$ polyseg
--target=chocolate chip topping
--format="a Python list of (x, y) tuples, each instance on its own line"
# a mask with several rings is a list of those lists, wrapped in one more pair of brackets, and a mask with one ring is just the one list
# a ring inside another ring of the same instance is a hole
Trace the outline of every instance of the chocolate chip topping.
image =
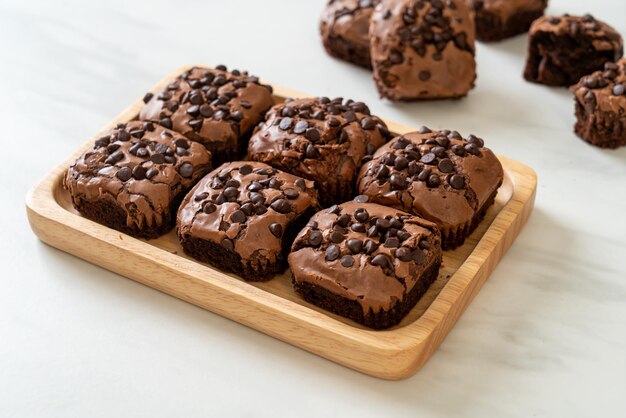
[[(376, 152), (372, 160), (362, 167), (357, 184), (358, 191), (369, 196), (370, 202), (392, 206), (426, 218), (436, 223), (447, 233), (470, 223), (477, 210), (491, 198), (503, 180), (502, 166), (490, 150), (484, 147), (484, 140), (472, 134), (465, 139), (457, 132), (448, 130), (434, 131), (424, 127), (419, 132), (410, 133), (395, 138)], [(396, 247), (398, 243), (393, 240), (387, 245)]]
[[(374, 204), (349, 202), (316, 214), (300, 234), (293, 246), (293, 251), (296, 255), (300, 249), (311, 248), (323, 254), (326, 263), (337, 263), (346, 269), (369, 264), (380, 268), (379, 272), (397, 279), (403, 283), (414, 262), (426, 254), (421, 246), (422, 242), (429, 244), (428, 255), (437, 257), (435, 249), (440, 244), (437, 229), (433, 224), (399, 211)], [(421, 255), (413, 255), (417, 251)]]
[[(281, 239), (285, 236), (290, 224), (306, 212), (318, 208), (317, 195), (313, 183), (275, 169), (265, 164), (253, 162), (233, 162), (224, 164), (202, 179), (191, 195), (187, 196), (178, 214), (179, 235), (189, 235), (215, 242), (221, 242), (225, 237), (232, 242), (232, 250), (247, 260), (269, 260), (274, 261), (279, 257), (283, 257)], [(314, 236), (310, 239), (315, 242)]]
[(112, 199), (127, 215), (126, 223), (129, 229), (138, 235), (142, 235), (141, 231), (159, 227), (170, 220), (170, 206), (177, 195), (191, 187), (193, 183), (210, 169), (210, 154), (199, 144), (187, 145), (188, 150), (184, 156), (175, 157), (175, 151), (181, 136), (151, 123), (134, 121), (120, 124), (96, 140), (93, 147), (80, 156), (68, 170), (63, 184), (70, 191), (74, 203), (78, 208), (84, 202), (98, 202), (103, 199)]
[(157, 96), (145, 96), (146, 105), (140, 113), (140, 119), (158, 122), (163, 126), (181, 133), (190, 139), (203, 143), (210, 150), (215, 151), (219, 150), (227, 156), (236, 153), (239, 138), (251, 131), (261, 119), (262, 114), (273, 104), (272, 91), (270, 86), (260, 84), (258, 78), (237, 70), (227, 71), (224, 66), (214, 69), (194, 68), (184, 73), (172, 82)]
[(275, 106), (267, 113), (266, 118), (252, 137), (249, 144), (249, 159), (265, 162), (275, 167), (317, 182), (323, 202), (329, 204), (335, 200), (348, 200), (352, 192), (352, 185), (358, 169), (364, 160), (388, 139), (388, 130), (383, 121), (370, 113), (369, 109), (364, 103), (340, 98), (332, 99), (322, 97), (314, 99), (304, 99), (290, 100)]
[[(411, 100), (428, 98), (457, 97), (465, 95), (473, 86), (475, 75), (474, 48), (474, 27), (466, 1), (462, 0), (439, 1), (409, 0), (383, 0), (372, 16), (370, 32), (372, 36), (372, 59), (376, 84), (381, 94), (393, 100)], [(453, 66), (456, 71), (449, 71)]]

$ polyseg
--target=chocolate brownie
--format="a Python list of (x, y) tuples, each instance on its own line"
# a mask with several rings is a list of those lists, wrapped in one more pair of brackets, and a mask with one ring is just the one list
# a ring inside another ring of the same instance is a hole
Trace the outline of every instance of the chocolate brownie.
[(488, 207), (493, 204), (497, 191), (503, 180), (503, 168), (493, 152), (486, 148), (482, 139), (472, 135), (464, 139), (458, 132), (449, 130), (433, 131), (424, 127), (418, 131), (399, 136), (378, 150), (371, 161), (363, 165), (358, 179), (358, 192), (368, 196), (371, 202), (398, 208), (436, 223), (441, 231), (443, 249), (452, 249), (461, 245), (482, 219)]
[(214, 69), (194, 68), (184, 73), (171, 83), (162, 91), (155, 95), (148, 93), (144, 98), (145, 105), (140, 114), (140, 119), (155, 121), (166, 127), (182, 134), (194, 141), (202, 143), (212, 153), (215, 164), (236, 159), (245, 152), (248, 137), (252, 130), (263, 118), (264, 114), (274, 103), (271, 86), (260, 84), (258, 78), (237, 70), (227, 71), (226, 66), (219, 66)]
[(623, 54), (623, 44), (621, 36), (611, 27), (590, 15), (586, 15), (581, 17), (565, 15), (560, 17), (549, 17), (545, 16), (536, 20), (530, 28), (527, 60), (524, 74), (525, 80), (551, 86), (570, 86), (578, 82), (581, 77), (602, 69), (605, 63), (617, 61)]
[(74, 207), (85, 217), (135, 237), (154, 238), (168, 231), (173, 225), (177, 204), (196, 181), (210, 170), (211, 155), (202, 145), (192, 142), (176, 133), (150, 122), (133, 121), (126, 124), (120, 124), (96, 140), (94, 146), (85, 152), (69, 167), (64, 178), (64, 186), (70, 193)]
[(267, 113), (265, 121), (249, 140), (249, 159), (263, 162), (280, 169), (316, 182), (320, 192), (320, 199), (324, 206), (349, 200), (353, 196), (355, 179), (363, 159), (385, 143), (389, 136), (385, 123), (379, 118), (370, 114), (368, 107), (364, 103), (350, 100), (344, 101), (340, 98), (332, 99), (324, 97), (292, 100), (275, 106)]
[(311, 303), (374, 329), (383, 329), (398, 324), (437, 278), (442, 257), (440, 233), (434, 224), (423, 219), (398, 210), (371, 203), (363, 203), (367, 197), (361, 196), (350, 202), (326, 209), (316, 214), (296, 238), (289, 259), (295, 290)]
[(502, 40), (522, 33), (527, 32), (533, 21), (542, 16), (548, 4), (548, 0), (467, 0), (471, 9), (475, 16), (476, 34), (476, 38), (481, 41), (488, 42)]
[(369, 35), (368, 35), (370, 19), (375, 6), (380, 0), (330, 0), (323, 13), (320, 24), (320, 30), (324, 47), (329, 54), (335, 57), (355, 64), (368, 69), (371, 69)]
[(250, 281), (268, 280), (285, 269), (287, 254), (296, 234), (319, 207), (316, 192), (312, 182), (275, 169), (265, 164), (249, 162), (234, 162), (224, 164), (202, 179), (185, 198), (178, 212), (177, 225), (177, 234), (185, 252), (198, 260), (209, 263), (223, 270), (233, 272)]
[(572, 89), (575, 95), (575, 111), (577, 119), (575, 126), (575, 131), (578, 136), (593, 145), (604, 148), (615, 148), (626, 145), (626, 59), (622, 59), (615, 63), (606, 63), (603, 71), (598, 71), (581, 79)]
[(380, 96), (393, 100), (413, 100), (451, 98), (458, 98), (464, 96), (473, 88), (476, 75), (474, 53), (474, 24), (471, 18), (469, 8), (464, 0), (383, 0), (373, 13), (370, 29), (372, 64), (374, 71), (374, 77)]

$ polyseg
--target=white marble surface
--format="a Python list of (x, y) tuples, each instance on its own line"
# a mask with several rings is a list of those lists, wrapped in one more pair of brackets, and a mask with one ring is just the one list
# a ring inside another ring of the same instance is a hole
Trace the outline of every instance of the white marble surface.
[[(0, 417), (53, 416), (198, 416), (523, 417), (626, 417), (626, 149), (606, 151), (590, 147), (572, 135), (573, 103), (567, 91), (526, 84), (521, 77), (526, 37), (478, 47), (479, 77), (477, 88), (464, 101), (395, 105), (378, 100), (369, 73), (326, 57), (319, 43), (316, 24), (323, 0), (161, 1), (47, 1), (1, 0), (0, 5), (0, 114), (3, 157), (0, 166), (0, 265)], [(24, 197), (30, 186), (171, 69), (191, 63), (223, 64), (252, 70), (266, 79), (313, 94), (352, 97), (366, 101), (377, 114), (402, 123), (454, 129), (483, 136), (492, 149), (535, 167), (540, 181), (535, 212), (523, 233), (438, 351), (420, 373), (405, 381), (387, 382), (362, 375), (45, 246), (29, 231), (24, 211)], [(551, 0), (551, 13), (593, 13), (626, 34), (626, 11), (623, 0)]]

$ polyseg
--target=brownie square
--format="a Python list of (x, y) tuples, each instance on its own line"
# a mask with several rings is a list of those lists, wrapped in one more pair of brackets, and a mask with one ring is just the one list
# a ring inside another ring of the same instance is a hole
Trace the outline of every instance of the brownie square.
[(570, 86), (578, 82), (581, 77), (602, 69), (605, 63), (617, 61), (623, 54), (623, 44), (621, 36), (613, 28), (590, 15), (586, 15), (581, 17), (565, 15), (560, 17), (549, 17), (545, 16), (536, 20), (530, 28), (527, 60), (524, 75), (525, 79), (532, 82), (553, 86)]
[(370, 26), (371, 48), (371, 56), (375, 82), (380, 95), (391, 100), (407, 101), (464, 97), (473, 87), (476, 75), (475, 50), (474, 46), (475, 28), (466, 0), (433, 1), (411, 0), (383, 0), (373, 13)]
[(239, 158), (245, 152), (249, 135), (254, 127), (261, 121), (266, 111), (274, 104), (271, 86), (260, 84), (258, 78), (237, 70), (227, 71), (226, 66), (219, 66), (214, 69), (194, 68), (184, 73), (156, 95), (149, 93), (144, 97), (145, 106), (140, 113), (140, 119), (158, 122), (163, 126), (185, 135), (189, 139), (202, 143), (212, 154), (216, 165)]
[(250, 160), (260, 161), (287, 172), (315, 181), (320, 193), (320, 200), (324, 206), (349, 200), (354, 196), (354, 185), (356, 176), (364, 158), (370, 155), (388, 139), (389, 134), (385, 123), (379, 118), (370, 114), (368, 107), (364, 103), (350, 100), (344, 101), (340, 98), (332, 100), (326, 97), (290, 100), (275, 106), (267, 113), (265, 121), (255, 132), (250, 140), (248, 154)]
[(289, 264), (293, 274), (294, 289), (310, 303), (375, 329), (383, 329), (398, 324), (415, 305), (431, 284), (436, 280), (441, 263), (442, 255), (440, 235), (436, 226), (430, 222), (395, 209), (365, 202), (366, 196), (359, 196), (353, 201), (329, 208), (316, 214), (296, 238), (289, 256)]
[(419, 131), (405, 134), (395, 138), (376, 152), (372, 160), (362, 166), (358, 181), (358, 192), (369, 197), (369, 201), (397, 208), (422, 217), (437, 224), (441, 232), (443, 250), (459, 247), (481, 221), (488, 207), (493, 204), (497, 191), (503, 180), (503, 168), (494, 153), (485, 147), (482, 139), (472, 135), (464, 139), (458, 132), (446, 130), (433, 131), (423, 126)]
[(381, 0), (330, 0), (324, 10), (320, 24), (320, 31), (325, 49), (332, 56), (357, 65), (367, 69), (371, 69), (369, 33), (368, 35), (370, 19), (374, 8)]
[(136, 237), (155, 238), (172, 228), (177, 204), (196, 181), (210, 170), (210, 153), (201, 145), (188, 140), (180, 135), (150, 122), (133, 121), (126, 124), (120, 124), (95, 141), (94, 146), (81, 155), (68, 169), (64, 178), (64, 186), (70, 193), (73, 205), (83, 216), (107, 226)]
[(575, 131), (578, 136), (593, 145), (604, 148), (615, 148), (626, 145), (626, 59), (622, 59), (615, 63), (606, 63), (603, 71), (598, 71), (581, 79), (572, 89), (575, 96), (575, 112), (577, 120), (575, 126)]
[(250, 162), (234, 162), (224, 164), (202, 179), (183, 201), (177, 216), (177, 234), (185, 252), (198, 260), (209, 263), (220, 269), (234, 273), (249, 281), (261, 281), (268, 280), (285, 269), (287, 254), (296, 234), (318, 208), (317, 193), (312, 182), (275, 169), (265, 164)]
[(533, 21), (542, 16), (549, 0), (510, 0), (506, 1), (496, 0), (467, 0), (475, 16), (476, 34), (476, 38), (481, 41), (489, 42), (502, 40), (528, 31)]

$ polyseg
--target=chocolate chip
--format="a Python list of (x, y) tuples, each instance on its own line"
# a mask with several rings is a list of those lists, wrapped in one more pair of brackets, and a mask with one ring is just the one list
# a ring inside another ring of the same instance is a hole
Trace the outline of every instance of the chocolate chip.
[(245, 213), (241, 210), (236, 210), (231, 214), (230, 218), (231, 222), (236, 223), (243, 223), (245, 222), (247, 217), (246, 217)]
[(207, 202), (203, 205), (202, 209), (205, 214), (210, 214), (216, 211), (217, 208), (216, 205), (211, 202)]
[(252, 171), (252, 166), (248, 164), (245, 164), (239, 167), (239, 173), (243, 175), (247, 175), (251, 173)]
[(323, 237), (320, 231), (316, 230), (314, 230), (309, 234), (308, 241), (309, 245), (316, 247), (320, 245)]
[(340, 232), (335, 230), (335, 231), (332, 232), (329, 237), (329, 240), (334, 243), (338, 243), (342, 242), (345, 238), (345, 236), (341, 233)]
[(264, 204), (260, 203), (257, 203), (255, 211), (256, 215), (260, 216), (266, 213), (267, 213), (268, 209), (267, 208)]
[(427, 240), (423, 239), (421, 240), (420, 240), (419, 244), (418, 244), (420, 248), (426, 250), (431, 248), (431, 245)]
[(179, 171), (180, 175), (184, 178), (189, 178), (192, 176), (193, 172), (193, 165), (189, 163), (185, 162), (180, 166)]
[(389, 175), (390, 171), (387, 167), (386, 165), (380, 165), (376, 172), (375, 177), (380, 180), (385, 180)]
[(160, 118), (159, 124), (167, 129), (171, 129), (173, 125), (171, 120), (169, 117), (165, 117), (161, 119)]
[(455, 175), (450, 176), (448, 180), (449, 184), (455, 189), (463, 189), (465, 186), (465, 180), (463, 176), (458, 174), (453, 174)]
[(428, 178), (427, 182), (427, 186), (431, 188), (435, 188), (437, 187), (441, 184), (441, 180), (438, 175), (434, 174), (433, 174)]
[(472, 134), (470, 134), (467, 139), (468, 142), (475, 145), (480, 148), (484, 146), (484, 141), (480, 138)]
[(124, 131), (120, 131), (117, 135), (117, 140), (120, 141), (125, 142), (129, 140), (130, 139), (130, 135), (128, 132)]
[(410, 238), (411, 234), (408, 232), (403, 230), (399, 230), (397, 233), (398, 240), (399, 238), (401, 242), (402, 242)]
[(304, 179), (300, 178), (299, 178), (295, 180), (294, 183), (297, 187), (304, 191), (305, 189), (306, 191), (306, 183)]
[(378, 248), (378, 244), (373, 241), (369, 240), (367, 241), (366, 241), (363, 247), (363, 251), (367, 254), (369, 255), (376, 251)]
[(366, 130), (371, 130), (375, 128), (376, 127), (376, 123), (372, 118), (366, 117), (361, 120), (361, 127)]
[(327, 122), (330, 127), (337, 127), (341, 125), (341, 123), (337, 118), (331, 117), (329, 118), (328, 118)]
[(357, 195), (353, 200), (354, 202), (359, 203), (366, 203), (369, 199), (370, 198), (366, 195)]
[(125, 158), (124, 157), (124, 155), (122, 151), (121, 150), (117, 150), (112, 154), (107, 157), (105, 161), (105, 164), (113, 165)]
[(292, 209), (290, 204), (284, 199), (276, 199), (270, 206), (273, 210), (279, 213), (285, 214), (290, 212)]
[(305, 151), (305, 157), (309, 159), (314, 159), (319, 157), (320, 155), (318, 150), (314, 145), (310, 144), (308, 144)]
[(464, 147), (463, 146), (459, 144), (456, 144), (451, 147), (451, 149), (455, 155), (462, 157), (465, 156), (466, 152)]
[(226, 249), (232, 251), (234, 248), (234, 244), (232, 240), (228, 238), (224, 238), (221, 242), (221, 245)]
[(424, 253), (422, 250), (418, 249), (416, 249), (413, 253), (411, 257), (414, 262), (418, 264), (422, 264), (424, 263), (426, 258)]
[(299, 193), (296, 189), (290, 188), (283, 190), (284, 195), (288, 198), (286, 199), (292, 200), (297, 199), (299, 195)]
[(137, 180), (141, 180), (145, 178), (146, 176), (146, 170), (143, 166), (139, 165), (136, 165), (132, 170), (132, 176)]
[(316, 142), (320, 140), (320, 135), (319, 131), (315, 128), (307, 128), (304, 136), (312, 142)]
[(386, 239), (385, 242), (384, 246), (387, 248), (396, 248), (400, 246), (400, 240), (396, 237), (390, 237)]
[(619, 96), (624, 95), (625, 91), (625, 89), (624, 85), (620, 84), (616, 84), (612, 89), (612, 94), (615, 96)]
[(465, 145), (465, 150), (470, 154), (475, 155), (479, 155), (480, 153), (480, 151), (477, 145), (470, 143), (469, 143)]
[(149, 168), (146, 172), (146, 178), (149, 179), (150, 179), (156, 176), (159, 172), (157, 168), (151, 167), (153, 168)]
[(209, 193), (207, 192), (203, 192), (199, 194), (197, 194), (194, 198), (194, 199), (196, 202), (204, 200), (209, 196)]
[(199, 107), (199, 114), (206, 118), (213, 116), (214, 112), (210, 105), (206, 104), (204, 104)]
[(407, 262), (411, 260), (412, 258), (411, 250), (409, 248), (405, 247), (401, 247), (397, 249), (394, 256), (402, 261)]
[(401, 173), (395, 173), (391, 175), (390, 180), (391, 187), (396, 190), (402, 190), (406, 188), (407, 184), (405, 176)]
[(403, 170), (408, 167), (409, 163), (409, 161), (406, 157), (400, 156), (395, 159), (394, 165), (395, 169), (400, 171)]
[(350, 255), (345, 255), (341, 258), (340, 262), (342, 266), (348, 268), (353, 266), (354, 264), (354, 258)]
[(397, 229), (401, 229), (404, 227), (404, 223), (398, 218), (395, 217), (390, 219), (390, 227)]
[(340, 253), (340, 249), (336, 245), (332, 245), (327, 248), (325, 253), (325, 257), (327, 261), (333, 261), (337, 259), (339, 257)]
[(351, 229), (355, 232), (364, 233), (366, 232), (366, 226), (362, 223), (360, 223), (356, 222), (358, 223), (354, 223), (351, 225)]
[(452, 161), (448, 158), (444, 158), (440, 160), (438, 164), (438, 168), (441, 172), (446, 173), (452, 172), (454, 169), (454, 165)]
[(429, 71), (420, 71), (418, 76), (421, 81), (426, 81), (430, 79), (431, 77), (431, 75)]
[(419, 135), (420, 134), (432, 133), (432, 129), (431, 131), (428, 127), (425, 126), (422, 126), (418, 131)]
[(391, 266), (391, 262), (387, 256), (383, 254), (378, 254), (371, 259), (371, 264), (375, 266), (378, 266), (384, 269), (389, 267)]
[(230, 119), (236, 122), (240, 122), (243, 119), (244, 115), (242, 111), (240, 110), (236, 110), (230, 114)]
[(239, 181), (234, 179), (230, 179), (225, 183), (225, 187), (230, 188), (230, 187), (235, 188), (239, 188), (241, 185)]
[(292, 120), (290, 117), (286, 117), (282, 119), (279, 124), (279, 128), (282, 130), (288, 130), (291, 128), (292, 124)]
[(295, 125), (293, 132), (296, 134), (300, 134), (305, 133), (308, 127), (308, 122), (304, 120), (299, 120)]
[(187, 113), (193, 117), (197, 116), (199, 113), (199, 106), (197, 105), (192, 105), (187, 109)]
[(149, 92), (145, 94), (143, 98), (143, 102), (147, 104), (154, 96), (154, 94), (150, 92)]
[(390, 221), (384, 218), (379, 218), (377, 219), (376, 220), (375, 225), (380, 231), (384, 232), (391, 227), (391, 225)]
[(425, 164), (432, 164), (436, 161), (436, 157), (437, 158), (435, 154), (431, 152), (427, 153), (421, 157), (420, 162), (424, 163)]
[(132, 177), (132, 170), (128, 167), (124, 167), (120, 168), (116, 174), (116, 175), (120, 180), (124, 182), (128, 180)]
[(281, 224), (277, 223), (271, 223), (268, 228), (273, 235), (278, 238), (281, 238), (283, 234), (283, 228)]
[(200, 130), (203, 124), (203, 119), (193, 119), (189, 121), (188, 124), (192, 129), (192, 130), (196, 131), (196, 132)]
[(356, 220), (362, 223), (366, 222), (369, 218), (369, 214), (366, 209), (360, 208), (361, 209), (357, 209), (354, 213), (354, 216)]

